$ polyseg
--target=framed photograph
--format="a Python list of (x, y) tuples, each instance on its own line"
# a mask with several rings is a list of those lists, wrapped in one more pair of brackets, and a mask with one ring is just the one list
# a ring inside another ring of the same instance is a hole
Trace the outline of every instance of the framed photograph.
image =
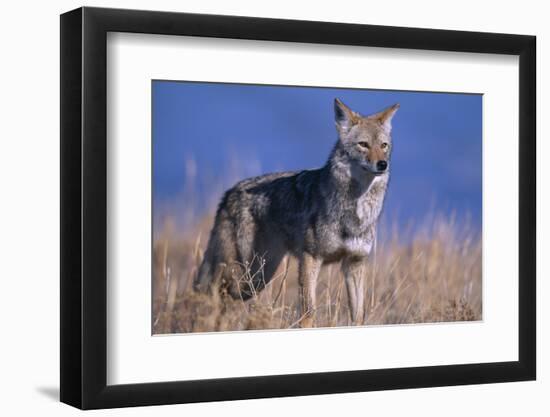
[(103, 408), (531, 380), (536, 377), (535, 37), (529, 36), (272, 19), (94, 8), (81, 8), (61, 15), (61, 401), (82, 409)]

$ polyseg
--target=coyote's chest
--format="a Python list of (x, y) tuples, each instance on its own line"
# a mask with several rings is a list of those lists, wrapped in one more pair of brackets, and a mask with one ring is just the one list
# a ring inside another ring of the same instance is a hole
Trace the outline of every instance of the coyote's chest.
[(379, 211), (373, 206), (372, 202), (369, 198), (365, 197), (358, 200), (355, 208), (350, 215), (344, 217), (342, 227), (343, 231), (342, 235), (342, 245), (347, 253), (359, 256), (367, 256), (371, 251), (374, 241), (374, 237), (375, 223), (377, 219)]
[(342, 209), (340, 213), (336, 213), (334, 225), (330, 229), (330, 235), (326, 241), (330, 242), (327, 246), (328, 252), (339, 253), (354, 256), (366, 256), (370, 254), (374, 244), (376, 232), (376, 224), (382, 208), (385, 189), (385, 182), (381, 188), (374, 187), (356, 199), (349, 201)]
[(346, 253), (347, 254), (357, 256), (365, 256), (369, 255), (372, 249), (374, 242), (374, 238), (369, 236), (370, 237), (354, 237), (343, 240), (343, 247)]

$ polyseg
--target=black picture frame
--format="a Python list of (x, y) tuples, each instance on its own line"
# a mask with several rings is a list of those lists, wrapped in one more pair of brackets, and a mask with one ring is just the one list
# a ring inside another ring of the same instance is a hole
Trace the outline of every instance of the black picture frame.
[[(61, 401), (79, 408), (87, 409), (337, 393), (532, 380), (536, 378), (536, 62), (536, 38), (532, 36), (302, 21), (97, 8), (84, 7), (61, 15), (61, 306), (60, 310), (61, 324)], [(107, 386), (107, 304), (107, 180), (106, 41), (108, 32), (121, 32), (329, 44), (515, 55), (519, 57), (519, 271), (519, 361), (354, 371), (248, 377)]]

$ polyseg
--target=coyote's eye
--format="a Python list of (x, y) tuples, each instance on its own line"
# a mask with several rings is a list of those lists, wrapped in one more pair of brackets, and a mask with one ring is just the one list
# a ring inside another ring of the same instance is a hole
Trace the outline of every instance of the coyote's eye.
[(368, 143), (369, 142), (361, 141), (357, 143), (360, 147), (364, 148), (369, 149), (370, 147)]
[(385, 143), (385, 142), (381, 144), (381, 148), (384, 149), (386, 149), (388, 147), (388, 143)]

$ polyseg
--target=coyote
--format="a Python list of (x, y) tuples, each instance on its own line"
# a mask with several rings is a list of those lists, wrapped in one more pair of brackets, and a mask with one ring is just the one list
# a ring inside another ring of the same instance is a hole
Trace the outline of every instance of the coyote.
[[(347, 107), (341, 100), (334, 99), (335, 119), (338, 138), (325, 165), (318, 169), (269, 174), (243, 180), (227, 191), (221, 199), (202, 264), (194, 281), (195, 290), (201, 292), (211, 291), (213, 287), (225, 291), (235, 298), (248, 299), (265, 287), (273, 277), (284, 256), (290, 254), (298, 259), (301, 308), (300, 327), (313, 327), (315, 323), (316, 295), (316, 284), (321, 265), (340, 261), (346, 285), (352, 322), (361, 325), (365, 320), (364, 297), (366, 262), (375, 241), (377, 220), (381, 212), (389, 177), (389, 164), (391, 149), (391, 120), (400, 105), (396, 104), (380, 112), (367, 116), (363, 116)], [(245, 270), (262, 272), (249, 274), (250, 280), (241, 280)]]

